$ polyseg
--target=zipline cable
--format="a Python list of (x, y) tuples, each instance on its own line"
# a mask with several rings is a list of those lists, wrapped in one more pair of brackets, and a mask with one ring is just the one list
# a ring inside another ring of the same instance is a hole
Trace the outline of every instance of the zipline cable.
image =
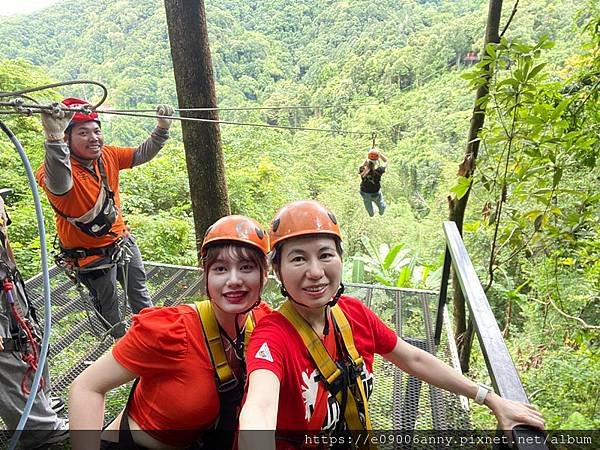
[[(206, 107), (196, 108), (177, 108), (173, 111), (185, 112), (204, 111), (239, 111), (262, 110), (283, 110), (306, 109), (325, 109), (355, 106), (376, 106), (381, 104), (379, 103), (359, 103), (357, 104), (344, 104), (336, 105), (332, 104), (318, 105), (295, 105), (277, 106), (245, 107), (218, 107), (210, 108)], [(108, 113), (117, 112), (139, 112), (143, 113), (148, 112), (148, 113), (155, 112), (155, 109), (100, 109), (96, 111)]]
[[(244, 122), (227, 121), (214, 119), (197, 118), (189, 117), (165, 116), (154, 114), (139, 114), (131, 112), (122, 112), (118, 110), (95, 110), (100, 113), (125, 116), (151, 118), (165, 118), (174, 120), (185, 121), (215, 123), (229, 125), (249, 126), (265, 128), (275, 128), (291, 130), (311, 131), (337, 133), (341, 134), (370, 135), (370, 133), (335, 129), (316, 128), (295, 126), (274, 125)], [(47, 106), (43, 105), (31, 105), (12, 101), (14, 102), (0, 102), (0, 106), (6, 106), (15, 107), (17, 111), (0, 110), (0, 114), (25, 114), (40, 113), (43, 111), (49, 111), (60, 110), (70, 112), (90, 112), (85, 107), (71, 108), (59, 106), (59, 104), (55, 104)], [(192, 110), (199, 111), (204, 109), (194, 109)], [(138, 110), (129, 110), (133, 112)], [(149, 110), (153, 112), (156, 110)]]
[[(165, 118), (182, 121), (190, 121), (265, 128), (272, 128), (303, 131), (325, 132), (349, 135), (368, 136), (372, 133), (345, 130), (292, 126), (274, 125), (244, 122), (227, 121), (212, 119), (153, 115), (142, 113), (155, 111), (146, 109), (134, 110), (120, 110), (116, 109), (98, 110), (99, 105), (103, 104), (108, 94), (107, 88), (101, 83), (90, 80), (75, 80), (44, 85), (12, 92), (0, 92), (0, 98), (24, 96), (24, 94), (58, 87), (77, 84), (92, 84), (101, 87), (103, 91), (102, 99), (90, 108), (105, 114), (121, 115), (134, 117)], [(26, 104), (20, 99), (16, 99), (10, 102), (0, 102), (0, 107), (13, 107), (15, 111), (0, 110), (0, 114), (25, 114), (29, 115), (46, 111), (53, 111), (60, 110), (72, 112), (89, 112), (89, 108), (84, 107), (74, 108), (68, 108), (56, 103), (49, 105), (41, 105), (35, 100), (26, 96), (36, 104)], [(230, 110), (245, 110), (310, 109), (331, 108), (350, 105), (329, 105), (309, 105), (266, 107), (210, 108), (183, 108), (175, 110), (182, 112)], [(366, 103), (360, 105), (378, 105), (375, 103)]]
[[(40, 238), (41, 254), (41, 260), (44, 291), (44, 328), (40, 355), (28, 398), (15, 431), (10, 441), (8, 449), (14, 450), (24, 429), (35, 399), (38, 393), (38, 389), (47, 357), (51, 327), (51, 319), (50, 280), (48, 267), (46, 238), (42, 208), (32, 168), (21, 144), (12, 131), (0, 119), (0, 128), (9, 138), (15, 147), (19, 154), (26, 171), (29, 184), (33, 197), (34, 201), (37, 220), (38, 233)], [(35, 342), (31, 342), (32, 346), (37, 344)]]
[[(275, 128), (291, 130), (327, 132), (343, 134), (364, 135), (370, 135), (372, 133), (343, 130), (305, 127), (292, 126), (274, 125), (254, 123), (227, 121), (212, 119), (184, 117), (168, 116), (153, 114), (138, 114), (119, 112), (114, 112), (114, 111), (107, 114), (135, 117), (154, 118), (162, 118), (182, 121), (203, 122), (230, 125), (248, 126), (266, 128)], [(100, 112), (108, 113), (106, 111), (98, 111)]]

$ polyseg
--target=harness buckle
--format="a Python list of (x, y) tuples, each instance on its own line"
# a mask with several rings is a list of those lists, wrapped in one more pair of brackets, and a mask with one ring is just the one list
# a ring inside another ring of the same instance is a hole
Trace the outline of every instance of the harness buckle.
[(353, 378), (357, 378), (358, 376), (362, 375), (363, 371), (364, 362), (362, 358), (358, 358), (360, 359), (356, 361), (353, 361), (349, 364), (351, 372)]
[(344, 381), (344, 377), (346, 376), (346, 372), (345, 367), (341, 366), (339, 362), (335, 362), (337, 369), (338, 369), (336, 373), (339, 374), (329, 383), (324, 375), (319, 372), (318, 378), (320, 378), (323, 383), (328, 391), (334, 396), (342, 389)]
[(88, 256), (86, 251), (83, 249), (76, 249), (72, 251), (72, 254), (75, 259), (80, 259), (84, 258)]
[(231, 391), (235, 389), (239, 386), (239, 382), (235, 376), (234, 375), (231, 379), (223, 383), (222, 383), (218, 381), (217, 384), (217, 388), (218, 392), (223, 393)]

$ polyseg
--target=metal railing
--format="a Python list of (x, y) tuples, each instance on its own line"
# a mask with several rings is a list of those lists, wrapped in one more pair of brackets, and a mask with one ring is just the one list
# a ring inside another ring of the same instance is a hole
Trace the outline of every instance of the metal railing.
[[(451, 264), (460, 283), (460, 288), (465, 298), (480, 346), (495, 392), (503, 398), (528, 403), (528, 399), (506, 345), (483, 288), (473, 266), (455, 222), (448, 221), (443, 224), (446, 241), (446, 248), (434, 338), (438, 344), (442, 332), (443, 312), (446, 303), (448, 283)], [(549, 448), (545, 445), (545, 433), (541, 431), (522, 426), (517, 426), (512, 431), (516, 449), (537, 449), (541, 450)]]

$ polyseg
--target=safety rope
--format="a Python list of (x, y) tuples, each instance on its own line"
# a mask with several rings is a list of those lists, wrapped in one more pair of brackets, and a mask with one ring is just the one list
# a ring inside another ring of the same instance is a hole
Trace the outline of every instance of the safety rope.
[[(116, 264), (122, 275), (123, 281), (123, 301), (121, 307), (121, 320), (113, 324), (103, 317), (98, 309), (100, 305), (95, 305), (91, 300), (91, 295), (78, 278), (71, 262), (60, 253), (54, 255), (55, 264), (74, 284), (84, 308), (92, 332), (95, 337), (102, 341), (109, 337), (112, 331), (119, 326), (126, 325), (125, 318), (127, 313), (128, 303), (128, 283), (129, 265), (132, 255), (131, 251), (126, 244), (121, 243), (111, 257), (111, 264)], [(102, 325), (104, 330), (100, 330), (92, 319), (91, 310), (94, 314), (94, 316)]]
[[(38, 366), (39, 358), (37, 347), (37, 342), (34, 338), (33, 333), (27, 323), (21, 315), (15, 305), (14, 298), (12, 293), (14, 286), (11, 280), (8, 277), (3, 280), (2, 289), (5, 293), (8, 304), (11, 311), (12, 315), (18, 323), (20, 327), (25, 333), (27, 337), (27, 341), (31, 349), (29, 352), (26, 346), (20, 350), (21, 358), (28, 366), (23, 376), (21, 383), (21, 389), (25, 395), (29, 395), (30, 391), (27, 385), (27, 379), (32, 378)], [(38, 387), (38, 391), (44, 388), (44, 378), (41, 378), (40, 383)]]

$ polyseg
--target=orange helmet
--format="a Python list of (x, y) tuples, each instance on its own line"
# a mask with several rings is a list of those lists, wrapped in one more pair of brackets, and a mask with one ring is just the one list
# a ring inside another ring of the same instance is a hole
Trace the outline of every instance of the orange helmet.
[(252, 246), (258, 249), (266, 255), (270, 250), (269, 241), (269, 237), (258, 222), (248, 217), (239, 215), (229, 215), (221, 218), (208, 228), (203, 241), (201, 249), (201, 257), (205, 257), (205, 252), (207, 245), (220, 242), (232, 241), (244, 243)]
[(317, 201), (303, 200), (305, 201), (297, 201), (287, 204), (279, 210), (272, 221), (269, 234), (272, 248), (278, 243), (288, 238), (305, 235), (316, 234), (326, 234), (336, 236), (341, 240), (341, 233), (335, 217), (331, 212)]
[(371, 148), (368, 153), (367, 158), (372, 161), (377, 161), (379, 158), (379, 153), (378, 149), (374, 148)]

